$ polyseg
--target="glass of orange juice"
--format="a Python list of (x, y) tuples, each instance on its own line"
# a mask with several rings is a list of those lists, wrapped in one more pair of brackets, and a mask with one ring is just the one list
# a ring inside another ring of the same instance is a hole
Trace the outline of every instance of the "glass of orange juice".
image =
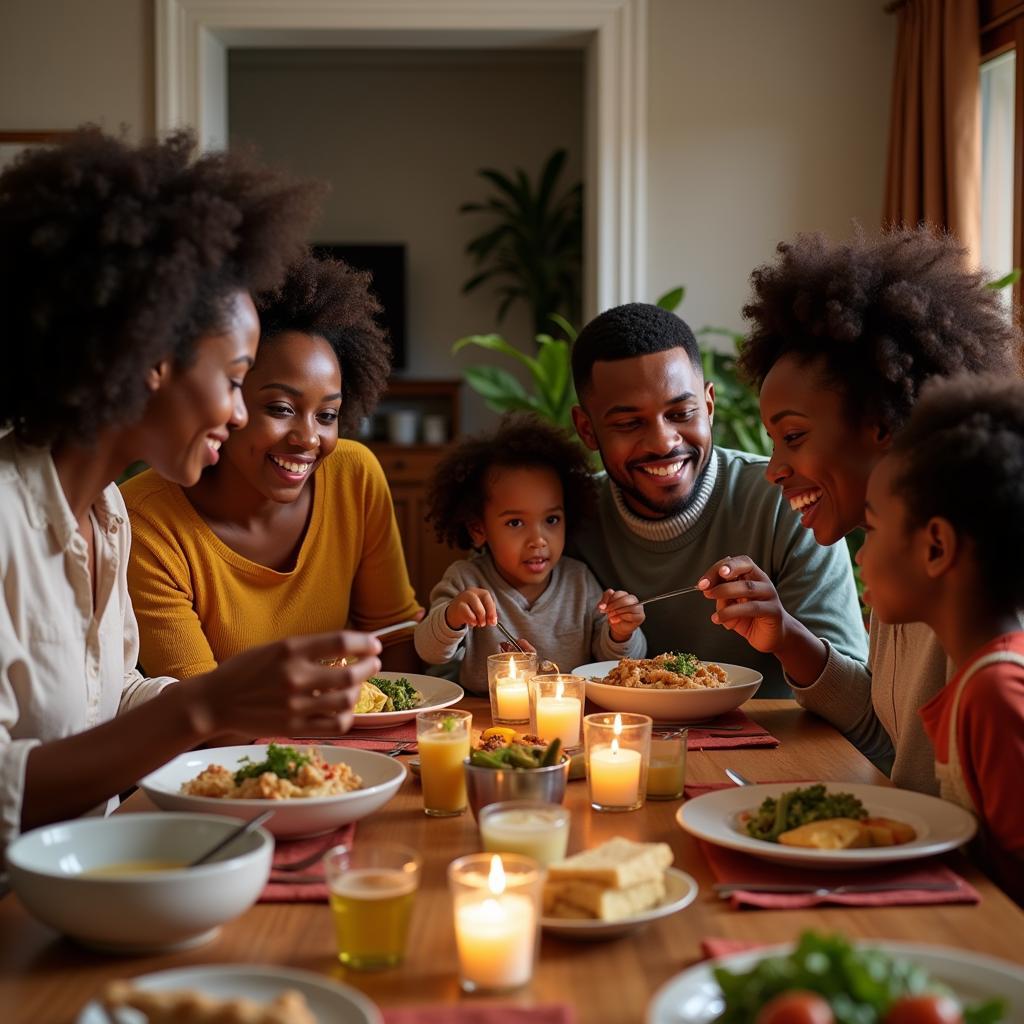
[(444, 817), (462, 814), (468, 804), (463, 763), (470, 755), (470, 731), (473, 717), (470, 712), (454, 710), (438, 710), (419, 713), (416, 718), (421, 780), (425, 813), (430, 816)]

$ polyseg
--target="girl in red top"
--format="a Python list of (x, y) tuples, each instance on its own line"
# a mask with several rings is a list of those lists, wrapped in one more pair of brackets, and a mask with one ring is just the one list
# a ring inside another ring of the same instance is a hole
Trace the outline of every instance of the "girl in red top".
[(882, 622), (895, 623), (922, 621), (931, 627), (958, 671), (941, 692), (919, 710), (934, 748), (941, 795), (973, 812), (979, 818), (980, 852), (986, 868), (1017, 902), (1024, 904), (1024, 811), (1019, 794), (1024, 768), (1024, 381), (962, 376), (938, 383), (927, 390), (889, 453), (873, 470), (867, 489), (867, 539), (858, 557), (866, 588), (864, 596)]

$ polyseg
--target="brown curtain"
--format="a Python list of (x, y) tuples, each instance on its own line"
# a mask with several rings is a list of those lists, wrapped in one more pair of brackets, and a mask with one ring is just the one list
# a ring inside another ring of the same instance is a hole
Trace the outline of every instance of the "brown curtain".
[(924, 223), (950, 229), (968, 249), (973, 261), (978, 261), (980, 230), (980, 131), (979, 86), (980, 43), (977, 4), (972, 0), (907, 0), (898, 9), (899, 27), (894, 76), (884, 218), (885, 225), (915, 225)]

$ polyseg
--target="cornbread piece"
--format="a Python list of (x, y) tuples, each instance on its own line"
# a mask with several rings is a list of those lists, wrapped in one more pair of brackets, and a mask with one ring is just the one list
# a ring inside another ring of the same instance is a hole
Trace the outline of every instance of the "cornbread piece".
[(574, 879), (562, 880), (547, 880), (544, 891), (544, 912), (547, 916), (567, 918), (595, 918), (607, 921), (616, 921), (633, 916), (656, 905), (664, 899), (666, 892), (664, 874), (660, 873), (654, 878), (620, 889), (606, 887), (596, 883)]
[(916, 837), (916, 831), (908, 823), (882, 817), (862, 819), (860, 823), (869, 830), (873, 846), (885, 846), (900, 845), (913, 841)]
[(859, 821), (848, 818), (835, 818), (808, 823), (780, 834), (778, 838), (779, 843), (787, 846), (822, 849), (828, 850), (867, 847), (872, 845), (871, 831)]
[(624, 889), (660, 877), (673, 860), (671, 848), (665, 843), (637, 843), (622, 837), (617, 837), (597, 847), (574, 855), (562, 861), (551, 864), (548, 869), (548, 877), (552, 882), (572, 879), (585, 881), (609, 888)]

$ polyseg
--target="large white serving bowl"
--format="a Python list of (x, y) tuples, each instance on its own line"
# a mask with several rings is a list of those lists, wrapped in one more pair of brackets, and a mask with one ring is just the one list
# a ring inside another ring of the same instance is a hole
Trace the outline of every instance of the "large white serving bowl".
[(709, 719), (735, 709), (753, 696), (762, 682), (763, 674), (745, 667), (722, 663), (717, 663), (727, 672), (728, 686), (709, 689), (653, 689), (616, 686), (595, 681), (604, 677), (617, 665), (618, 661), (603, 661), (578, 666), (571, 672), (586, 679), (586, 698), (605, 710), (646, 714), (656, 721), (688, 722)]
[(324, 760), (331, 764), (346, 763), (362, 779), (361, 789), (335, 796), (278, 800), (262, 799), (223, 799), (187, 795), (180, 792), (182, 784), (193, 779), (211, 764), (219, 764), (233, 771), (244, 756), (258, 763), (266, 759), (267, 745), (250, 745), (203, 749), (182, 754), (142, 779), (139, 784), (155, 805), (165, 810), (231, 815), (237, 818), (248, 819), (265, 810), (275, 811), (264, 827), (279, 838), (297, 838), (324, 834), (344, 824), (358, 820), (378, 810), (396, 793), (406, 776), (406, 768), (395, 759), (372, 751), (326, 746), (319, 748)]
[(214, 937), (220, 925), (238, 916), (255, 903), (269, 877), (274, 841), (262, 827), (238, 838), (211, 863), (195, 867), (111, 876), (89, 876), (90, 870), (135, 861), (189, 863), (218, 843), (239, 825), (234, 817), (191, 814), (131, 814), (79, 819), (38, 828), (17, 838), (5, 851), (12, 888), (25, 907), (42, 922), (88, 946), (114, 952), (149, 953), (198, 945)]

